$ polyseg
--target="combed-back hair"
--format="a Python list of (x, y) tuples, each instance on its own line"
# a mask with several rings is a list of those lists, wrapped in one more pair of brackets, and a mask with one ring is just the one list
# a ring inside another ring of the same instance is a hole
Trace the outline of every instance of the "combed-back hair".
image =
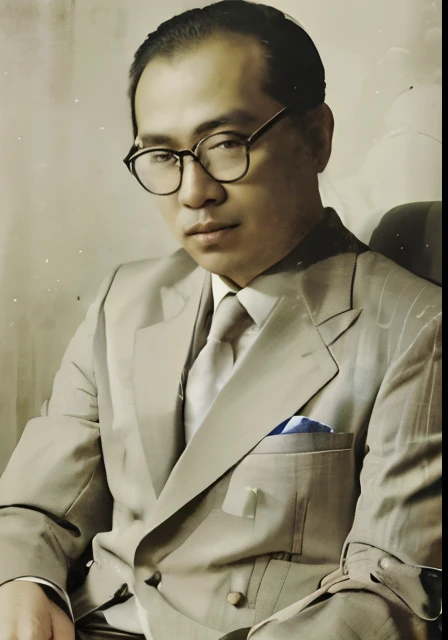
[(204, 7), (186, 11), (164, 22), (153, 32), (148, 35), (135, 54), (129, 76), (129, 96), (131, 107), (134, 135), (138, 135), (134, 105), (136, 89), (142, 74), (150, 60), (156, 57), (167, 57), (188, 51), (210, 37), (226, 33), (246, 35), (257, 39), (264, 49), (267, 65), (267, 72), (263, 89), (272, 97), (285, 106), (305, 112), (325, 101), (325, 71), (319, 53), (311, 38), (302, 27), (280, 11), (267, 5), (240, 0), (223, 0)]

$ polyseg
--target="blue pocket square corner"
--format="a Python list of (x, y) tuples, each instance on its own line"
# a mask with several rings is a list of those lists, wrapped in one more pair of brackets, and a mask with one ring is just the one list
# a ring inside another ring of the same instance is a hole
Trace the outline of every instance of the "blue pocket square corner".
[(333, 432), (333, 429), (327, 425), (318, 421), (302, 416), (293, 415), (293, 417), (281, 423), (268, 434), (270, 435), (274, 435), (298, 433), (327, 432)]

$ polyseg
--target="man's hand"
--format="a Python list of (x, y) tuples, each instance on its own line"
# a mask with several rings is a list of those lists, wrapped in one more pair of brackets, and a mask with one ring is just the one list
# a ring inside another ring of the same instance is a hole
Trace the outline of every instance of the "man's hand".
[(36, 583), (24, 581), (12, 581), (0, 586), (0, 640), (75, 640), (74, 626), (71, 621), (63, 611), (45, 595), (44, 590)]

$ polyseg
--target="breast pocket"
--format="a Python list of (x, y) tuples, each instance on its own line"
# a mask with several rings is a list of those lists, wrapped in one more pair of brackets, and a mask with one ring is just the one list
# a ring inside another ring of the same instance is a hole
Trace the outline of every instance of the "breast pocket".
[(277, 553), (300, 555), (303, 551), (304, 534), (310, 517), (312, 524), (319, 519), (321, 528), (339, 517), (337, 511), (343, 503), (351, 502), (349, 494), (353, 491), (353, 459), (352, 448), (353, 434), (337, 434), (324, 432), (270, 436), (261, 441), (234, 469), (222, 507), (223, 512), (252, 521), (247, 542), (247, 551), (254, 556)]

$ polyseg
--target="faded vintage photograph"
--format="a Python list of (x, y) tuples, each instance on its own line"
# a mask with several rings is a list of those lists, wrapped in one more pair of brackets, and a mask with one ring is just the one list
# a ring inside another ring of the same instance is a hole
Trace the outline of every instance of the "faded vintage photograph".
[(269, 0), (266, 4), (244, 0), (0, 0), (0, 309), (0, 636), (1, 640), (436, 640), (442, 638), (441, 465), (442, 41), (442, 0)]

